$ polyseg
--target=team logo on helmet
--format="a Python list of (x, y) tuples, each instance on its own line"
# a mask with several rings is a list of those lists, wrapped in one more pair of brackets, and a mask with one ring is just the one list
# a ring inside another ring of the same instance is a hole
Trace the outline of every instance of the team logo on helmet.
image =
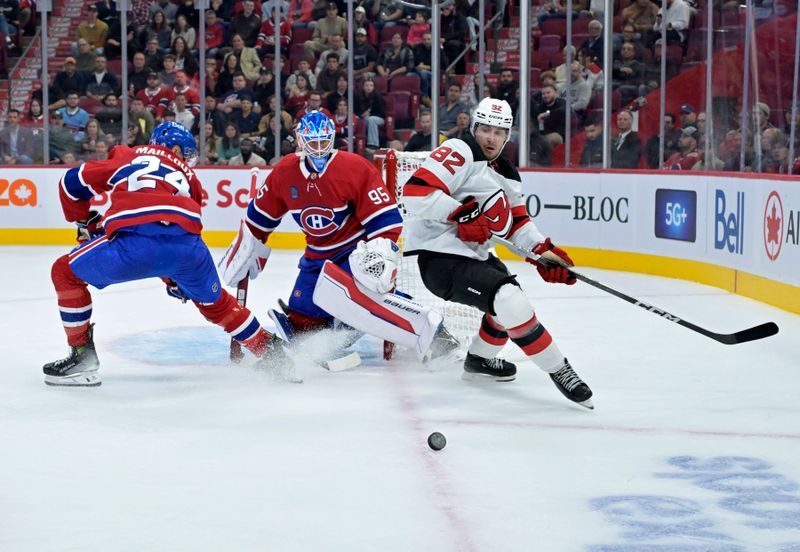
[(307, 234), (314, 237), (323, 237), (332, 233), (339, 229), (339, 225), (335, 219), (335, 213), (333, 209), (316, 206), (311, 206), (302, 210), (299, 216), (299, 223)]

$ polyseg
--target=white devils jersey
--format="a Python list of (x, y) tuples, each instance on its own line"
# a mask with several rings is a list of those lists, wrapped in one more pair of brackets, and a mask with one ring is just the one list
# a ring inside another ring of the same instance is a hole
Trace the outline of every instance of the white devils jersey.
[(529, 250), (545, 239), (527, 214), (519, 174), (508, 161), (501, 157), (489, 163), (471, 136), (466, 139), (449, 139), (433, 152), (415, 172), (403, 188), (403, 205), (413, 217), (405, 221), (406, 233), (404, 251), (411, 254), (424, 250), (457, 255), (482, 260), (487, 259), (491, 243), (464, 242), (459, 239), (456, 223), (448, 221), (448, 216), (470, 196), (476, 199), (488, 221), (492, 234), (509, 240), (522, 249)]

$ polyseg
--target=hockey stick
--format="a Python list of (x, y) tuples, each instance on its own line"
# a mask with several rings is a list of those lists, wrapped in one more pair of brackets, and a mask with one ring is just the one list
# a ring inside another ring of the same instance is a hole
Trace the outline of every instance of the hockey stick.
[[(721, 343), (728, 345), (738, 344), (761, 339), (777, 334), (779, 330), (778, 326), (773, 322), (768, 322), (740, 331), (727, 334), (717, 333), (687, 321), (658, 307), (646, 303), (594, 280), (576, 271), (570, 267), (569, 271), (576, 279), (619, 298), (636, 306), (640, 307), (669, 321), (677, 324)], [(557, 263), (540, 257), (530, 252), (525, 251), (507, 240), (495, 236), (493, 239), (518, 254), (526, 257), (546, 267), (555, 267)]]
[[(241, 280), (237, 286), (236, 299), (239, 305), (246, 306), (247, 295), (249, 283), (249, 278), (246, 274), (245, 277)], [(241, 343), (232, 337), (230, 344), (230, 350), (229, 357), (232, 362), (239, 363), (244, 357), (242, 350)]]

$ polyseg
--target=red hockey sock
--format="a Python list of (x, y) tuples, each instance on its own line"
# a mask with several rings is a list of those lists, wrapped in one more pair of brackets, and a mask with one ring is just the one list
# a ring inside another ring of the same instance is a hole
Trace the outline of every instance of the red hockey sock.
[(51, 271), (51, 276), (57, 295), (60, 315), (67, 337), (68, 344), (73, 347), (82, 345), (88, 342), (89, 338), (88, 333), (92, 311), (92, 300), (87, 288), (88, 284), (74, 274), (69, 264), (69, 255), (63, 255), (54, 262)]
[(298, 333), (312, 331), (329, 327), (330, 319), (306, 315), (290, 309), (287, 315), (295, 332)]
[(251, 311), (237, 302), (227, 291), (222, 290), (220, 297), (214, 303), (206, 304), (195, 302), (202, 315), (209, 321), (220, 326), (235, 339), (249, 348), (248, 341), (256, 336), (262, 328), (260, 324)]
[(546, 349), (553, 341), (551, 336), (547, 330), (539, 322), (534, 314), (531, 319), (521, 325), (508, 329), (508, 334), (515, 343), (529, 356), (537, 355)]

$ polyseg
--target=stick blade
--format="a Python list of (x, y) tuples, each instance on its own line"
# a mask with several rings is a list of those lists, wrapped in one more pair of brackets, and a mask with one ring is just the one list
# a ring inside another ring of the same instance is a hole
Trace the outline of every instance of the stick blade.
[(779, 327), (773, 322), (768, 322), (745, 330), (724, 336), (726, 339), (720, 341), (726, 344), (737, 344), (762, 339), (777, 334), (779, 331)]

